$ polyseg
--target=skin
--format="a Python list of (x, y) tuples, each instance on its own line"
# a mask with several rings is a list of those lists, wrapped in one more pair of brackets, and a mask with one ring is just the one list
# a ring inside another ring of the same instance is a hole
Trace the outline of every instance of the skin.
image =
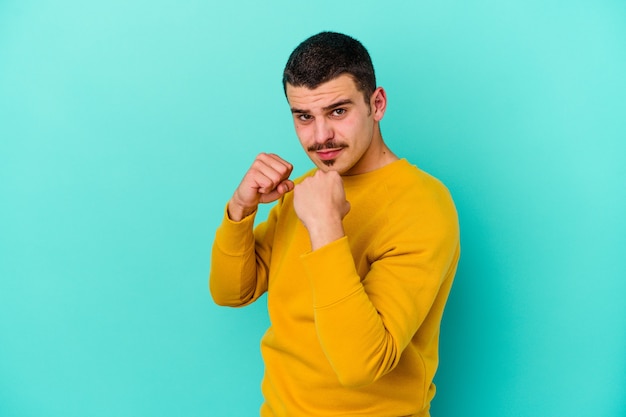
[(357, 175), (375, 170), (398, 159), (385, 144), (381, 135), (379, 124), (385, 113), (387, 100), (385, 90), (379, 86), (366, 103), (362, 92), (358, 90), (352, 77), (344, 74), (313, 89), (288, 85), (286, 91), (294, 122), (296, 133), (303, 148), (311, 160), (320, 169), (312, 176), (307, 178), (295, 187), (289, 176), (293, 169), (292, 165), (275, 154), (259, 154), (236, 190), (228, 205), (228, 214), (232, 220), (239, 221), (256, 210), (258, 204), (275, 201), (287, 192), (294, 191), (294, 210), (309, 232), (312, 251), (345, 236), (342, 221), (350, 209), (343, 187), (342, 176)]

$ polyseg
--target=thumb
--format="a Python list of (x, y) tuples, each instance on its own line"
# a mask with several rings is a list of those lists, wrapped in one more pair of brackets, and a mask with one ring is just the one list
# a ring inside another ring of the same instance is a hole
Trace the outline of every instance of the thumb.
[(349, 201), (346, 200), (345, 203), (344, 207), (343, 216), (344, 217), (349, 213), (351, 209), (351, 205)]
[(294, 188), (294, 184), (292, 180), (286, 179), (277, 185), (274, 189), (267, 193), (262, 193), (260, 197), (260, 203), (267, 203), (272, 202), (280, 198), (285, 194), (293, 190)]

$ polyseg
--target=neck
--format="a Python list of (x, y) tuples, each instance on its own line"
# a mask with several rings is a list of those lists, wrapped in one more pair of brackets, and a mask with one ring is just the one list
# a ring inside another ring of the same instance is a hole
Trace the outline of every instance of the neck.
[(399, 159), (390, 149), (385, 143), (381, 135), (379, 130), (377, 130), (370, 146), (366, 153), (358, 164), (360, 168), (345, 173), (344, 175), (357, 175), (376, 170)]

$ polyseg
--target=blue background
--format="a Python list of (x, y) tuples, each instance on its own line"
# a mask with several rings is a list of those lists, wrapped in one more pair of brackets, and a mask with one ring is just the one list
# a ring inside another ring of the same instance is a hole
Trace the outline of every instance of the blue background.
[(463, 256), (444, 319), (434, 417), (478, 416), (626, 416), (626, 192), (626, 3), (622, 1), (530, 0), (295, 2), (245, 2), (110, 0), (105, 2), (0, 0), (0, 416), (254, 416), (259, 408), (262, 365), (258, 345), (267, 323), (264, 300), (243, 310), (214, 307), (206, 285), (212, 239), (227, 200), (257, 152), (275, 152), (294, 163), (297, 175), (312, 166), (298, 145), (280, 83), (282, 68), (290, 52), (301, 40), (321, 30), (340, 30), (359, 38), (372, 53), (380, 85), (388, 89), (389, 107), (381, 129), (392, 150), (443, 180), (454, 194), (462, 227)]

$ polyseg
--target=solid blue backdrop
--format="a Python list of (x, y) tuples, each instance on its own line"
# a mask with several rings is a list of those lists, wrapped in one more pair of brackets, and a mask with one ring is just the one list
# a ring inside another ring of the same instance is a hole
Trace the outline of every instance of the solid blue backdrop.
[(0, 416), (251, 416), (258, 413), (262, 367), (258, 343), (268, 323), (263, 301), (239, 310), (214, 307), (206, 287), (211, 243), (227, 200), (257, 152), (275, 152), (294, 163), (297, 175), (312, 166), (298, 145), (281, 87), (281, 70), (291, 50), (303, 39), (322, 30), (341, 30), (361, 40), (372, 53), (380, 85), (386, 87), (390, 104), (381, 130), (393, 151), (445, 181), (455, 198), (461, 221), (463, 254), (442, 327), (441, 361), (432, 416), (626, 416), (626, 273), (625, 170), (626, 140), (626, 7), (623, 1), (375, 1), (296, 3), (116, 0), (104, 2), (4, 0), (0, 2)]

